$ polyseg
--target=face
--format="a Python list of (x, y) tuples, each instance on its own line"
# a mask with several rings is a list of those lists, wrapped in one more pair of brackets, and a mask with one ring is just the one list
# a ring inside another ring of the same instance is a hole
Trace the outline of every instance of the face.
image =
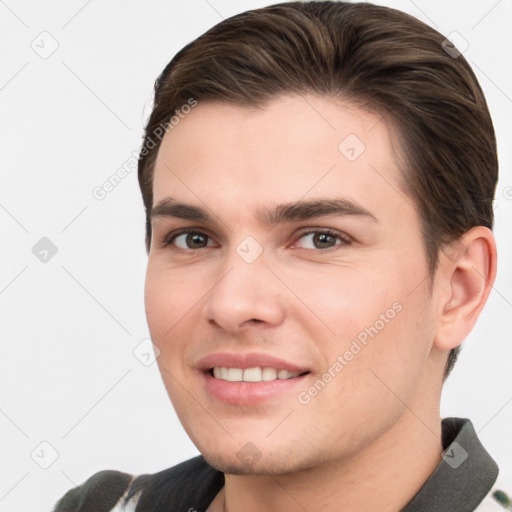
[(154, 173), (152, 235), (145, 290), (146, 312), (152, 339), (160, 351), (158, 363), (166, 389), (185, 430), (205, 458), (224, 473), (282, 474), (353, 456), (388, 432), (400, 421), (407, 406), (421, 414), (431, 376), (427, 371), (433, 341), (434, 307), (428, 284), (427, 262), (413, 201), (403, 192), (392, 148), (392, 134), (385, 120), (349, 104), (316, 97), (280, 96), (258, 111), (222, 103), (200, 103), (163, 138)]

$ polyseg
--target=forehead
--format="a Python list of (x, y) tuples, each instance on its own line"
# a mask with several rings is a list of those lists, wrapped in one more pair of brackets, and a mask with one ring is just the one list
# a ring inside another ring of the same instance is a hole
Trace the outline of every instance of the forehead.
[(239, 205), (249, 206), (253, 202), (279, 203), (298, 200), (307, 196), (343, 196), (376, 205), (385, 201), (396, 203), (405, 201), (405, 194), (400, 187), (400, 175), (394, 152), (394, 136), (388, 122), (378, 115), (361, 109), (348, 102), (339, 102), (314, 96), (282, 96), (257, 109), (217, 102), (201, 102), (164, 136), (156, 161), (153, 184), (154, 204), (170, 195), (197, 204), (199, 199), (214, 196), (218, 206)]

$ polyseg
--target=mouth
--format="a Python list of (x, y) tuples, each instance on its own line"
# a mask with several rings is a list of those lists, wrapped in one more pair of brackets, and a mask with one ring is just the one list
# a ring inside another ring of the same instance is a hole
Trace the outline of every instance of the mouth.
[(311, 372), (308, 368), (266, 354), (246, 353), (216, 353), (208, 356), (200, 360), (197, 365), (204, 385), (208, 394), (215, 399), (228, 404), (239, 405), (254, 405), (277, 398), (281, 400), (289, 394), (293, 396), (292, 392), (304, 381)]

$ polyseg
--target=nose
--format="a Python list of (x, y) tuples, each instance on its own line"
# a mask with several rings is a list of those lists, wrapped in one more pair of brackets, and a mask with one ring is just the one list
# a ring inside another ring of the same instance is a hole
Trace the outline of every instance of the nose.
[(285, 311), (283, 291), (283, 286), (265, 264), (263, 254), (254, 262), (248, 263), (234, 251), (225, 261), (217, 274), (212, 288), (205, 298), (203, 313), (205, 318), (210, 324), (214, 324), (226, 331), (235, 332), (240, 329), (257, 324), (275, 326), (283, 322)]

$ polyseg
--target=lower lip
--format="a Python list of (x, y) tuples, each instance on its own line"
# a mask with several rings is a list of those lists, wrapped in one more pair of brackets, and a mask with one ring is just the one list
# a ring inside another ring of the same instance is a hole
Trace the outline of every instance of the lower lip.
[(250, 382), (231, 382), (226, 380), (213, 377), (210, 373), (201, 372), (208, 392), (214, 397), (219, 400), (229, 404), (242, 405), (253, 405), (258, 404), (292, 390), (305, 380), (308, 374), (293, 378), (285, 379), (277, 379), (272, 381)]

